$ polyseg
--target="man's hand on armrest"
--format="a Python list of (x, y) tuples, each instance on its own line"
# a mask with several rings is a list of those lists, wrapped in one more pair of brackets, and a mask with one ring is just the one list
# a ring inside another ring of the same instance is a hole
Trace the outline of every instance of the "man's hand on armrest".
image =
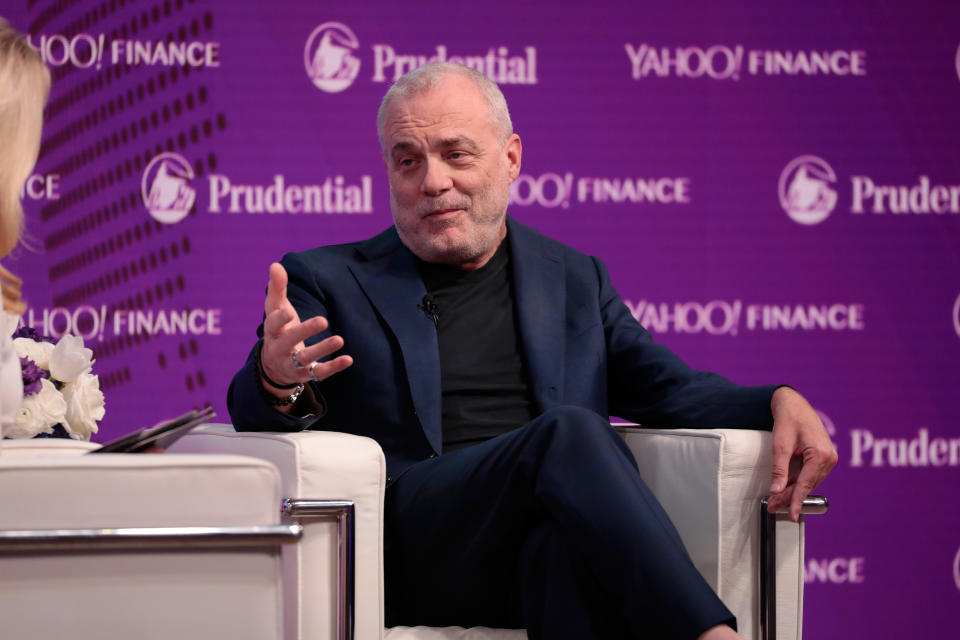
[[(281, 264), (273, 263), (270, 267), (270, 276), (265, 303), (265, 318), (263, 326), (263, 342), (259, 357), (260, 366), (257, 372), (263, 390), (278, 400), (290, 399), (300, 384), (322, 380), (349, 367), (354, 362), (349, 355), (341, 355), (324, 362), (317, 361), (331, 355), (343, 347), (344, 342), (341, 336), (331, 336), (309, 347), (305, 346), (304, 340), (327, 329), (328, 321), (320, 315), (301, 322), (296, 311), (287, 297), (287, 273)], [(311, 387), (307, 385), (293, 402), (275, 405), (276, 410), (298, 416), (321, 412), (322, 408)]]
[(803, 501), (821, 482), (836, 464), (838, 459), (837, 453), (817, 413), (802, 395), (788, 387), (779, 387), (774, 393), (771, 400), (771, 409), (774, 420), (773, 435), (773, 468), (770, 498), (768, 502), (768, 510), (772, 513), (789, 504), (789, 516), (792, 521), (798, 521)]

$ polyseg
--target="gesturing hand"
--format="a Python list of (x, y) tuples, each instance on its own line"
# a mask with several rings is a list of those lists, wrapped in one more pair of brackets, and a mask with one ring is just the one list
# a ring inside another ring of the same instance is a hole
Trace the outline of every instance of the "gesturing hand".
[[(342, 355), (325, 362), (317, 362), (342, 348), (345, 341), (339, 336), (331, 336), (310, 347), (305, 347), (304, 340), (327, 329), (328, 323), (324, 317), (318, 315), (301, 323), (297, 313), (287, 297), (288, 276), (282, 265), (274, 263), (270, 266), (268, 287), (265, 303), (264, 337), (261, 355), (261, 365), (268, 378), (280, 384), (289, 384), (324, 379), (350, 366), (354, 362), (350, 356)], [(277, 390), (277, 395), (288, 395), (289, 391)], [(265, 379), (266, 388), (273, 388)]]
[(768, 510), (771, 514), (789, 503), (789, 516), (792, 521), (798, 521), (803, 501), (809, 494), (826, 476), (838, 461), (837, 453), (819, 417), (811, 406), (799, 393), (788, 387), (780, 387), (773, 394), (771, 408), (774, 419), (773, 436), (773, 468), (771, 488), (771, 496), (768, 501)]

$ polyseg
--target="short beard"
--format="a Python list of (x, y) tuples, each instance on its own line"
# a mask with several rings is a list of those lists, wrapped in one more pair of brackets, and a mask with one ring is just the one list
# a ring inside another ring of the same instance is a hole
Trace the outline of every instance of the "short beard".
[[(398, 206), (391, 189), (390, 196), (390, 204), (395, 226), (404, 245), (420, 259), (426, 262), (459, 266), (476, 260), (489, 250), (489, 239), (492, 234), (496, 243), (506, 214), (507, 202), (496, 208), (498, 213), (474, 221), (479, 233), (463, 244), (446, 248), (438, 247), (428, 241), (423, 241), (415, 229), (409, 232), (398, 223), (396, 212)], [(468, 216), (472, 211), (473, 205), (477, 200), (487, 204), (487, 193), (481, 193), (471, 201), (463, 196), (433, 199), (416, 207), (416, 221), (427, 213), (441, 209), (462, 209)], [(450, 221), (448, 226), (453, 226), (456, 221)]]

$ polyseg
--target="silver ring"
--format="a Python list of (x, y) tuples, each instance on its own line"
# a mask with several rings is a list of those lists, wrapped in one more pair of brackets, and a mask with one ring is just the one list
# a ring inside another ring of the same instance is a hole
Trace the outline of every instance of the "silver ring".
[(301, 369), (305, 367), (297, 359), (298, 354), (301, 350), (296, 348), (290, 355), (291, 361), (295, 368)]
[(310, 364), (308, 369), (309, 375), (311, 381), (319, 382), (320, 380), (316, 375), (314, 371), (315, 366), (319, 363), (315, 361)]

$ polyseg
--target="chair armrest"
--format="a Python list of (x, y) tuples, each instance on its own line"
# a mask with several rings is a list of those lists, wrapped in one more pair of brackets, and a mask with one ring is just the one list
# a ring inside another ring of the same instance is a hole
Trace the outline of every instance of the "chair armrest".
[[(284, 498), (311, 500), (351, 500), (355, 506), (355, 637), (359, 640), (379, 640), (383, 633), (383, 506), (386, 472), (385, 458), (379, 445), (369, 438), (327, 431), (281, 432), (235, 432), (232, 426), (210, 424), (195, 429), (172, 445), (171, 451), (202, 453), (232, 453), (257, 457), (273, 463), (280, 470)], [(320, 640), (336, 638), (337, 550), (337, 526), (335, 521), (303, 518), (304, 534), (301, 543), (283, 550), (285, 598), (285, 619), (289, 638)]]
[[(282, 637), (280, 554), (276, 539), (264, 540), (255, 532), (277, 529), (280, 486), (277, 470), (263, 461), (235, 456), (131, 455), (33, 455), (5, 451), (0, 457), (0, 608), (4, 637), (41, 638), (55, 637), (140, 638), (230, 637), (257, 640)], [(27, 540), (60, 536), (56, 546), (47, 543), (26, 551), (17, 549)], [(152, 530), (134, 546), (121, 536), (142, 533), (143, 527)], [(63, 544), (64, 535), (83, 547)]]
[(0, 456), (31, 456), (80, 455), (100, 447), (102, 445), (92, 442), (63, 438), (33, 438), (29, 439), (11, 439), (3, 441), (0, 450)]
[[(763, 431), (732, 429), (693, 430), (689, 429), (661, 430), (625, 425), (616, 425), (636, 458), (641, 474), (676, 526), (696, 567), (737, 617), (740, 633), (746, 638), (759, 638), (759, 500), (768, 494), (772, 468), (771, 433)], [(802, 620), (803, 566), (803, 527), (780, 517), (777, 524), (777, 566), (778, 602), (777, 637), (782, 640), (800, 637)]]

